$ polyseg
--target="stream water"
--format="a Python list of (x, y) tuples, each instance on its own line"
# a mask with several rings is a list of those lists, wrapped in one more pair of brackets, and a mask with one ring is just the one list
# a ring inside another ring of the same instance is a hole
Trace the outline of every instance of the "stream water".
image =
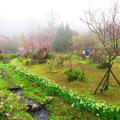
[(22, 88), (18, 87), (13, 87), (9, 89), (11, 91), (16, 94), (18, 98), (23, 100), (24, 102), (28, 107), (28, 108), (27, 112), (32, 115), (35, 120), (48, 120), (48, 112), (46, 108), (40, 104), (35, 102), (36, 101), (30, 100), (32, 99), (25, 98), (21, 95), (22, 93)]

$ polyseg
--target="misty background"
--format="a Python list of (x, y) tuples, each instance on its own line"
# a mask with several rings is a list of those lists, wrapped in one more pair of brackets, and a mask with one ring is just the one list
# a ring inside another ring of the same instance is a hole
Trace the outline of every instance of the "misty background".
[(40, 26), (44, 26), (45, 22), (50, 19), (51, 14), (53, 13), (53, 15), (57, 17), (57, 23), (63, 22), (66, 23), (66, 22), (70, 25), (71, 29), (75, 30), (80, 33), (83, 33), (88, 32), (88, 29), (86, 25), (81, 22), (79, 18), (83, 16), (83, 11), (87, 10), (90, 6), (93, 9), (102, 8), (106, 8), (112, 4), (111, 0), (68, 0), (25, 0), (0, 0), (0, 35), (5, 35), (9, 36), (19, 34), (38, 30)]

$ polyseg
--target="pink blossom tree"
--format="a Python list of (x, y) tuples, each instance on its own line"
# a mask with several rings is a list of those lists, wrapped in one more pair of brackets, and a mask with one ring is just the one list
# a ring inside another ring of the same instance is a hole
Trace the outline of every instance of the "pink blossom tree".
[(110, 76), (110, 72), (115, 79), (116, 81), (120, 86), (120, 82), (119, 82), (114, 74), (111, 69), (113, 64), (113, 62), (118, 55), (119, 55), (120, 49), (120, 19), (119, 15), (120, 11), (119, 7), (118, 0), (113, 4), (113, 5), (111, 9), (107, 11), (100, 11), (102, 10), (93, 12), (95, 11), (87, 10), (89, 11), (85, 13), (85, 18), (81, 19), (84, 23), (86, 23), (90, 30), (94, 33), (95, 33), (98, 38), (98, 39), (101, 43), (103, 47), (104, 51), (106, 51), (107, 55), (107, 59), (108, 58), (106, 62), (107, 64), (106, 63), (107, 70), (100, 83), (96, 89), (94, 93), (98, 92), (97, 91), (100, 87), (101, 85), (101, 92), (108, 89), (109, 82)]
[(41, 32), (31, 33), (25, 36), (24, 34), (22, 37), (22, 42), (20, 48), (22, 54), (27, 55), (31, 53), (31, 54), (35, 54), (38, 50), (43, 48), (47, 48), (49, 52), (51, 49), (51, 47), (52, 43), (51, 43), (53, 38), (52, 34), (48, 31), (39, 31)]

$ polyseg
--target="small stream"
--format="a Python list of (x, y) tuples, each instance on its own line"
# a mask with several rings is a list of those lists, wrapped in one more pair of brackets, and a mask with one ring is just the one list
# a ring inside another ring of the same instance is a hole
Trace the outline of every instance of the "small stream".
[(38, 103), (37, 103), (34, 101), (28, 98), (21, 97), (23, 96), (21, 95), (23, 91), (21, 87), (11, 87), (13, 88), (9, 88), (9, 90), (17, 95), (18, 99), (22, 100), (20, 99), (22, 99), (24, 103), (28, 106), (27, 112), (33, 116), (34, 119), (35, 117), (35, 120), (48, 120), (48, 112), (46, 108), (42, 105)]

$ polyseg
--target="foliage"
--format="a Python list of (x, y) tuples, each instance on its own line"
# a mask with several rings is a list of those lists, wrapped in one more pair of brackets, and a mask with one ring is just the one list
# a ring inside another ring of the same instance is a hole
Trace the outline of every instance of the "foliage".
[(79, 60), (81, 58), (77, 55), (73, 54), (71, 56), (71, 60)]
[(67, 51), (70, 46), (70, 42), (72, 35), (72, 30), (70, 29), (68, 23), (65, 27), (63, 24), (59, 26), (56, 36), (53, 42), (53, 50), (57, 52), (63, 52)]
[(9, 53), (7, 54), (0, 54), (0, 60), (4, 58), (12, 59), (17, 57), (17, 54)]
[(76, 80), (85, 81), (86, 79), (85, 73), (81, 70), (79, 69), (75, 69), (71, 68), (69, 69), (65, 69), (64, 72), (65, 75), (69, 81), (75, 81)]
[(51, 58), (50, 60), (49, 58), (47, 62), (49, 66), (49, 72), (52, 72), (50, 73), (55, 72), (54, 69), (54, 68), (63, 66), (64, 61), (67, 59), (67, 56), (61, 55), (63, 54), (55, 55), (57, 54), (53, 54), (52, 53)]
[[(100, 83), (96, 89), (97, 90), (93, 93), (96, 93), (99, 87), (100, 88), (106, 88), (107, 91), (109, 86), (109, 81), (112, 67), (113, 63), (113, 62), (118, 55), (119, 55), (120, 49), (120, 42), (119, 44), (120, 38), (120, 19), (116, 19), (119, 18), (120, 9), (119, 8), (119, 4), (118, 0), (115, 0), (110, 9), (105, 10), (101, 10), (91, 11), (91, 9), (89, 9), (86, 13), (85, 11), (85, 15), (84, 19), (80, 19), (85, 23), (86, 23), (89, 28), (91, 31), (91, 32), (95, 33), (99, 40), (103, 46), (103, 47), (107, 54), (107, 65), (106, 63), (101, 66), (104, 67), (108, 68), (108, 69), (104, 75)], [(115, 80), (116, 79), (114, 73), (111, 74), (114, 76)], [(100, 89), (103, 91), (101, 92), (105, 91), (105, 89)]]
[(20, 54), (24, 56), (34, 55), (38, 50), (43, 48), (47, 48), (47, 50), (50, 50), (51, 48), (51, 42), (53, 38), (53, 33), (50, 31), (46, 29), (47, 30), (43, 30), (36, 33), (38, 34), (34, 33), (31, 33), (31, 34), (24, 36), (26, 35), (22, 35), (22, 43), (19, 50), (20, 50)]
[(56, 55), (55, 61), (55, 65), (56, 67), (61, 66), (63, 66), (63, 63), (65, 59), (65, 56), (63, 55), (58, 55), (57, 57)]
[(48, 55), (48, 59), (55, 59), (56, 55), (56, 53), (49, 53)]
[(17, 54), (7, 53), (9, 54), (0, 54), (0, 61), (3, 61), (4, 63), (8, 63), (9, 61), (10, 60), (17, 57)]
[(53, 60), (49, 60), (49, 58), (47, 62), (48, 66), (48, 70), (50, 71), (47, 72), (51, 73), (54, 73), (54, 61)]
[(95, 38), (93, 34), (91, 33), (84, 35), (79, 36), (81, 35), (73, 35), (72, 38), (72, 42), (71, 40), (73, 47), (74, 51), (76, 48), (77, 50), (84, 49), (90, 49), (94, 48), (95, 44)]
[(56, 68), (65, 66), (64, 65), (64, 61), (69, 59), (70, 57), (67, 55), (61, 54), (55, 55), (57, 54), (51, 54), (51, 55), (47, 61), (47, 62), (49, 66), (49, 72), (52, 73), (58, 72), (54, 70)]
[(90, 57), (90, 61), (91, 60), (98, 65), (99, 66), (97, 67), (102, 69), (107, 68), (107, 62), (108, 58), (105, 51), (101, 49), (96, 49), (92, 51), (91, 50), (92, 54)]
[(119, 56), (114, 60), (119, 61), (120, 61), (120, 56)]
[(1, 62), (4, 58), (3, 54), (0, 54), (0, 60)]

